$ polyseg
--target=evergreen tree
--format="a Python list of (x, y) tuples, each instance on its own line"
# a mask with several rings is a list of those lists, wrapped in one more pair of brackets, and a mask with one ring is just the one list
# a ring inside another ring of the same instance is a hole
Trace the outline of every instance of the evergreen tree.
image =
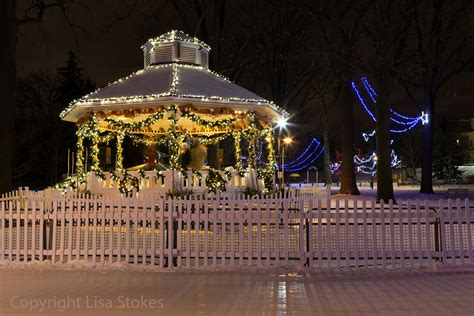
[[(45, 73), (38, 73), (19, 80), (17, 98), (18, 109), (15, 116), (16, 133), (15, 138), (16, 142), (15, 181), (15, 185), (28, 185), (34, 187), (42, 187), (57, 183), (67, 171), (68, 149), (75, 151), (75, 131), (74, 124), (62, 121), (59, 116), (60, 112), (73, 100), (81, 97), (94, 89), (93, 83), (85, 77), (74, 53), (69, 51), (65, 67), (58, 68), (58, 75), (54, 77)], [(34, 125), (34, 129), (24, 128)]]

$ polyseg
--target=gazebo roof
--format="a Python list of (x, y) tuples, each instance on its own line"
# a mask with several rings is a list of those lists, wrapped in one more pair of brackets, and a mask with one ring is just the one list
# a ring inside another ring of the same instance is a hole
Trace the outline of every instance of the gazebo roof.
[[(207, 68), (207, 61), (202, 60), (200, 47), (205, 44), (177, 30), (149, 40), (146, 44), (148, 48), (144, 48), (145, 58), (145, 68), (116, 81), (81, 98), (72, 102), (61, 114), (61, 118), (67, 121), (76, 122), (91, 112), (139, 109), (172, 104), (191, 104), (197, 108), (228, 108), (240, 111), (255, 111), (272, 122), (287, 113), (271, 102), (232, 82)], [(185, 41), (196, 45), (196, 58), (195, 63), (182, 61), (184, 57), (180, 58), (179, 51), (187, 48), (179, 48), (179, 41)], [(165, 49), (168, 55), (158, 54), (159, 49)], [(175, 44), (177, 48), (171, 49), (170, 45)]]

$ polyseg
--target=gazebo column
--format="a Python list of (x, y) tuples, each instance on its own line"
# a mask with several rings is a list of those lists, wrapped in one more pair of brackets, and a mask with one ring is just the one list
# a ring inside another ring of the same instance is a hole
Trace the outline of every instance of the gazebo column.
[(250, 188), (258, 189), (257, 168), (256, 146), (257, 137), (253, 134), (252, 135), (248, 140), (249, 141), (248, 152), (248, 168), (249, 172), (248, 176), (248, 180), (250, 180), (250, 183), (247, 183), (247, 187), (252, 187)]
[(273, 130), (271, 127), (267, 130), (265, 138), (266, 142), (267, 140), (268, 161), (267, 166), (264, 171), (264, 180), (265, 188), (268, 192), (272, 192), (274, 188), (274, 184), (275, 180), (274, 178), (276, 167), (275, 169), (275, 164), (274, 141), (274, 137)]
[(273, 129), (270, 128), (267, 132), (267, 134), (265, 138), (267, 142), (268, 160), (268, 166), (272, 168), (273, 170), (275, 167), (275, 162), (274, 143), (274, 138)]
[(84, 144), (83, 146), (84, 137), (80, 126), (76, 134), (78, 138), (76, 146), (76, 173), (79, 183), (80, 184), (84, 183), (85, 179), (84, 178)]
[(99, 150), (99, 135), (98, 131), (94, 131), (90, 141), (92, 141), (90, 154), (92, 163), (91, 166), (91, 171), (94, 172), (100, 172)]
[(180, 138), (177, 132), (176, 128), (178, 124), (177, 110), (175, 106), (171, 106), (168, 110), (170, 114), (168, 118), (169, 123), (169, 127), (167, 133), (168, 144), (170, 151), (169, 165), (172, 173), (172, 191), (175, 192), (179, 188), (180, 178), (176, 171), (181, 169), (179, 158), (180, 148)]
[(122, 131), (118, 131), (117, 133), (116, 142), (116, 151), (117, 149), (116, 156), (116, 163), (115, 170), (118, 172), (122, 173), (124, 172), (123, 163), (123, 142), (125, 135), (126, 134)]
[(235, 154), (235, 170), (237, 171), (238, 175), (238, 181), (237, 186), (240, 187), (242, 186), (242, 167), (241, 146), (241, 132), (235, 132), (233, 134)]

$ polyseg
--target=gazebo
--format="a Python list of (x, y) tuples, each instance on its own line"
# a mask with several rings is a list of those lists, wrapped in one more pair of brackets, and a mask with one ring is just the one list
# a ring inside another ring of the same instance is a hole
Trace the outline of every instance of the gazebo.
[[(123, 194), (134, 190), (151, 190), (164, 193), (179, 190), (192, 190), (193, 192), (254, 189), (265, 192), (272, 191), (274, 186), (275, 161), (273, 127), (275, 122), (288, 114), (271, 102), (239, 86), (210, 70), (208, 66), (210, 47), (201, 41), (180, 31), (172, 31), (158, 37), (149, 39), (142, 47), (144, 55), (144, 68), (72, 102), (60, 115), (63, 120), (77, 123), (77, 148), (75, 166), (76, 174), (62, 184), (101, 195), (119, 189)], [(166, 162), (160, 154), (141, 166), (129, 168), (124, 167), (124, 143), (127, 139), (135, 144), (155, 149), (160, 146), (166, 149)], [(205, 165), (206, 146), (233, 141), (234, 165), (220, 168)], [(115, 162), (112, 170), (105, 171), (101, 158), (104, 146), (112, 146), (107, 148), (110, 157), (112, 149)], [(184, 163), (184, 154), (191, 151), (190, 163)]]

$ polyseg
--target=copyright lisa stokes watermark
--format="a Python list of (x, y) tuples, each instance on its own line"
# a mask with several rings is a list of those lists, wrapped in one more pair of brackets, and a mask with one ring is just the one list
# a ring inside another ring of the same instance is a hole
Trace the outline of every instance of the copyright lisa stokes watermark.
[(12, 296), (9, 301), (10, 305), (13, 309), (21, 309), (30, 311), (41, 312), (52, 310), (56, 310), (61, 312), (73, 309), (160, 309), (164, 308), (164, 300), (156, 298), (147, 298), (142, 295), (138, 297), (120, 296), (112, 298), (105, 298), (97, 296), (69, 296), (59, 297), (55, 296), (48, 298), (29, 298), (18, 296)]

